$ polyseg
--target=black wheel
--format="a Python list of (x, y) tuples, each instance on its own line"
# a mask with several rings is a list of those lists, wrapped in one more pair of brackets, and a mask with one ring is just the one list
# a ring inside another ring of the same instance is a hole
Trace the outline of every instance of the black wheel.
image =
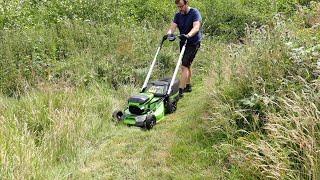
[(176, 111), (177, 107), (177, 101), (170, 102), (172, 101), (168, 100), (165, 105), (165, 108), (166, 114), (170, 114)]
[(123, 112), (118, 110), (114, 111), (112, 115), (113, 119), (117, 121), (118, 122), (122, 120), (123, 120)]
[(155, 124), (156, 126), (156, 120), (155, 116), (147, 116), (147, 117), (144, 123), (144, 128), (148, 130), (152, 129)]

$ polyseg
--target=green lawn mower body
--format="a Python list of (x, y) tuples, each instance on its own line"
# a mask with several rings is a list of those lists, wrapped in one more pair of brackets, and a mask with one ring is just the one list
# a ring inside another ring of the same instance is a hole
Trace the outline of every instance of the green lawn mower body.
[(154, 125), (163, 120), (165, 115), (174, 112), (177, 108), (177, 104), (179, 100), (179, 80), (175, 79), (178, 71), (185, 48), (185, 44), (182, 49), (172, 78), (166, 78), (161, 80), (153, 81), (149, 82), (150, 77), (156, 61), (156, 58), (161, 48), (163, 43), (166, 39), (165, 36), (162, 40), (155, 56), (148, 73), (141, 91), (139, 94), (131, 96), (128, 100), (128, 104), (127, 108), (123, 111), (115, 111), (112, 116), (118, 121), (122, 121), (126, 124), (130, 126), (136, 126), (141, 127), (147, 129), (152, 129)]
[(158, 122), (164, 119), (164, 116), (175, 111), (177, 107), (177, 103), (179, 99), (179, 94), (178, 90), (179, 86), (179, 80), (176, 80), (174, 84), (174, 88), (172, 92), (169, 96), (165, 93), (170, 84), (171, 79), (167, 78), (159, 81), (154, 81), (148, 84), (147, 88), (142, 92), (136, 95), (131, 96), (128, 100), (128, 106), (123, 112), (119, 111), (114, 115), (120, 120), (124, 122), (125, 124), (150, 129)]

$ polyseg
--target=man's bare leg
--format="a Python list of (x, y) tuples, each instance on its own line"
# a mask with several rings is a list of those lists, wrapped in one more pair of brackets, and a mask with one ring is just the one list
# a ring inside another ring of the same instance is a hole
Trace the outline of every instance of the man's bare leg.
[(180, 82), (179, 88), (180, 88), (184, 89), (188, 80), (189, 76), (189, 71), (187, 67), (183, 66), (181, 66), (182, 72)]
[(191, 81), (192, 71), (190, 66), (188, 69), (188, 75), (187, 79), (186, 84), (191, 84)]
[(183, 95), (183, 90), (185, 89), (187, 81), (188, 81), (189, 73), (189, 72), (188, 68), (182, 65), (181, 68), (182, 72), (180, 80), (179, 88), (179, 92), (181, 97), (183, 96), (182, 93)]

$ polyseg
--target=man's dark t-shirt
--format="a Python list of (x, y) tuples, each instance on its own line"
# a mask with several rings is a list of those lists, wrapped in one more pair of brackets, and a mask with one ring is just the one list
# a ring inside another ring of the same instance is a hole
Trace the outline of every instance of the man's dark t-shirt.
[[(193, 22), (197, 21), (201, 21), (202, 19), (200, 12), (196, 9), (194, 8), (190, 8), (189, 12), (187, 14), (183, 14), (179, 12), (175, 14), (175, 16), (173, 22), (177, 24), (180, 32), (180, 34), (187, 34), (190, 32), (193, 27)], [(188, 40), (188, 44), (196, 44), (201, 41), (201, 33), (200, 31)]]

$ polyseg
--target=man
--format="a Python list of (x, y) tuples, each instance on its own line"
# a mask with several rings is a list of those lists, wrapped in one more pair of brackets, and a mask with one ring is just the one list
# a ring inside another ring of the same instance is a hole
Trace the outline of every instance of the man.
[(169, 39), (175, 31), (178, 26), (180, 34), (183, 38), (181, 38), (180, 45), (180, 52), (186, 38), (187, 40), (186, 50), (182, 59), (182, 72), (179, 87), (179, 94), (182, 98), (184, 92), (191, 92), (192, 88), (190, 82), (192, 74), (191, 65), (200, 46), (201, 36), (201, 32), (199, 31), (201, 27), (201, 22), (202, 18), (200, 13), (197, 9), (189, 7), (188, 0), (175, 0), (176, 5), (179, 10), (176, 14), (167, 33)]

